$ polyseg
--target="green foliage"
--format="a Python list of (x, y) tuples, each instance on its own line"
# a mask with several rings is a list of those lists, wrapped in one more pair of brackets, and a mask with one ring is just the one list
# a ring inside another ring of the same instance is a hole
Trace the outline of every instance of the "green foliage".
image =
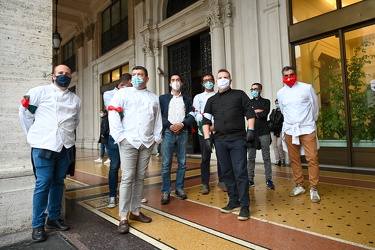
[[(348, 82), (349, 88), (348, 87), (351, 116), (352, 133), (353, 141), (357, 142), (361, 140), (374, 140), (375, 134), (375, 128), (374, 124), (375, 118), (375, 111), (373, 107), (371, 109), (368, 105), (366, 84), (365, 80), (368, 75), (363, 71), (366, 64), (371, 64), (371, 60), (375, 59), (375, 55), (369, 55), (366, 53), (369, 46), (375, 45), (370, 42), (364, 42), (354, 50), (354, 54), (347, 63)], [(337, 71), (341, 62), (338, 58), (330, 68), (332, 72), (320, 75), (321, 79), (325, 79), (329, 81), (329, 87), (317, 94), (326, 93), (330, 94), (329, 108), (321, 111), (319, 116), (318, 125), (323, 139), (331, 139), (346, 140), (344, 99), (344, 90), (341, 71)]]

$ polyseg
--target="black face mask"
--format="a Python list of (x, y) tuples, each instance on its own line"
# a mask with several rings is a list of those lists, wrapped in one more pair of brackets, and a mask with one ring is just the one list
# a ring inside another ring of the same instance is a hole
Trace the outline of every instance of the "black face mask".
[(64, 87), (68, 87), (71, 81), (71, 78), (68, 76), (64, 74), (56, 76), (56, 82), (59, 86)]

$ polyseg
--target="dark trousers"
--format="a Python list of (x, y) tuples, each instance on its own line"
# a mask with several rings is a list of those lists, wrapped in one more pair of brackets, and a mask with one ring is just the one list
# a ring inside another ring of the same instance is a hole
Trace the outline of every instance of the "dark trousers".
[(121, 164), (120, 159), (119, 149), (117, 144), (114, 143), (114, 139), (110, 135), (108, 139), (107, 153), (111, 161), (110, 160), (110, 165), (108, 177), (110, 193), (109, 196), (112, 197), (116, 197), (117, 193), (119, 170)]
[(229, 198), (231, 202), (239, 202), (241, 206), (250, 206), (249, 187), (249, 183), (247, 171), (247, 148), (244, 143), (244, 139), (240, 139), (235, 141), (220, 141), (216, 140), (216, 144), (217, 155), (220, 162), (224, 179), (227, 189)]
[[(201, 183), (207, 185), (209, 184), (210, 176), (210, 168), (211, 152), (207, 151), (205, 148), (204, 137), (200, 135), (198, 135), (199, 140), (202, 153), (201, 154), (202, 161), (200, 166), (201, 170)], [(221, 165), (218, 159), (217, 153), (217, 149), (216, 151), (217, 165), (218, 176), (219, 182), (224, 182), (224, 179), (222, 174)], [(214, 134), (211, 134), (211, 139), (215, 145), (215, 139)]]

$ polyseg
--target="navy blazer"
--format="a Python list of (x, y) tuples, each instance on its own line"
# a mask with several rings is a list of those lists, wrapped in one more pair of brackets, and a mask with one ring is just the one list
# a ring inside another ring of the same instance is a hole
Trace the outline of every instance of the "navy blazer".
[[(163, 95), (159, 96), (159, 100), (160, 104), (161, 112), (162, 117), (163, 129), (162, 133), (164, 134), (165, 130), (171, 126), (172, 125), (173, 125), (168, 119), (168, 113), (170, 100), (171, 100), (173, 96), (171, 93), (168, 93)], [(195, 113), (194, 112), (191, 99), (187, 96), (182, 94), (183, 99), (185, 106), (185, 117), (183, 121), (182, 122), (184, 125), (184, 129), (188, 129), (189, 134), (191, 131), (191, 127), (195, 119), (193, 115), (191, 115)]]

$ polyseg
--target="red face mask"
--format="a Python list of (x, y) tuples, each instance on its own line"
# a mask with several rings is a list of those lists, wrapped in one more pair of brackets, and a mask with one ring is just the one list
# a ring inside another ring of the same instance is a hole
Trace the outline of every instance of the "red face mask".
[(283, 82), (290, 87), (292, 87), (297, 81), (297, 76), (295, 75), (291, 75), (293, 76), (286, 76), (283, 78)]

